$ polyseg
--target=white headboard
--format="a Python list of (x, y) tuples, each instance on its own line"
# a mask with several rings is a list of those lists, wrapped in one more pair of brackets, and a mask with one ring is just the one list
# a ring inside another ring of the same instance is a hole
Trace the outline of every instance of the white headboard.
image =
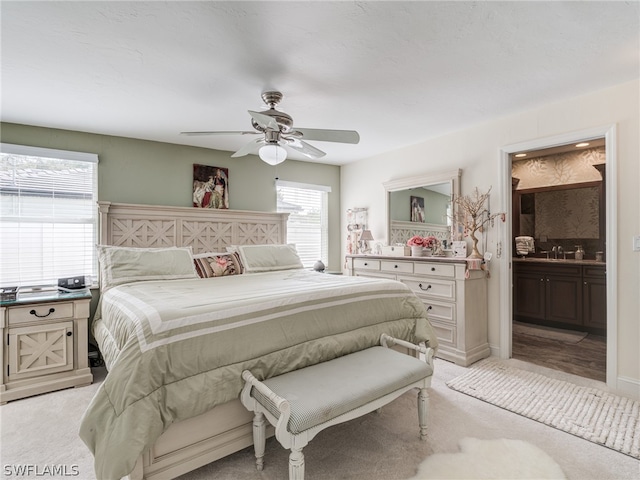
[(106, 202), (98, 202), (100, 221), (100, 243), (106, 245), (150, 248), (154, 247), (191, 246), (194, 253), (213, 252), (224, 252), (227, 245), (266, 244), (286, 244), (286, 231), (288, 213), (276, 213), (183, 207), (127, 204)]

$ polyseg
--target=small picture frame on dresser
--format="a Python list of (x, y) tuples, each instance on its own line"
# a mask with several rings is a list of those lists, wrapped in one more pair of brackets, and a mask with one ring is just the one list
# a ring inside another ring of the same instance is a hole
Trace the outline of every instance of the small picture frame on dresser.
[(462, 258), (466, 258), (467, 256), (467, 245), (465, 241), (453, 241), (452, 244), (452, 248), (453, 256), (455, 257)]

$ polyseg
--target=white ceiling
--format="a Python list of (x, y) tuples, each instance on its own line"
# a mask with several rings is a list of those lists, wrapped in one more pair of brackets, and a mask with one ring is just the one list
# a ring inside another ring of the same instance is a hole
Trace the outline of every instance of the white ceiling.
[(1, 121), (129, 137), (233, 151), (243, 146), (252, 137), (240, 136), (185, 137), (178, 132), (192, 130), (251, 130), (249, 111), (263, 107), (260, 93), (275, 88), (286, 95), (279, 108), (292, 116), (296, 127), (358, 130), (362, 139), (358, 145), (308, 142), (328, 153), (322, 163), (343, 164), (389, 151), (491, 119), (632, 80), (640, 77), (640, 2), (414, 2), (96, 2), (0, 2), (2, 52)]

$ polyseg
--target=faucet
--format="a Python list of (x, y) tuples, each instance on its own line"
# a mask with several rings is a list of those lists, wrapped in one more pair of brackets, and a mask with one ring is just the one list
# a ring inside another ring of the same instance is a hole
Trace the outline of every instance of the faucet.
[(552, 251), (554, 254), (554, 258), (557, 259), (558, 259), (558, 255), (562, 255), (564, 253), (563, 248), (564, 247), (557, 245), (559, 246), (554, 246), (552, 247)]

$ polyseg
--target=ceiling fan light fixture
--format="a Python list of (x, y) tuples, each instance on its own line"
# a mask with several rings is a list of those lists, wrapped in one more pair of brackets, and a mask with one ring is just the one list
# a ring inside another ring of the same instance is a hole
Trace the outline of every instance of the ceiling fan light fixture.
[(281, 146), (277, 144), (266, 144), (259, 149), (259, 157), (265, 162), (270, 165), (276, 165), (281, 163), (285, 161), (287, 156), (286, 150)]

